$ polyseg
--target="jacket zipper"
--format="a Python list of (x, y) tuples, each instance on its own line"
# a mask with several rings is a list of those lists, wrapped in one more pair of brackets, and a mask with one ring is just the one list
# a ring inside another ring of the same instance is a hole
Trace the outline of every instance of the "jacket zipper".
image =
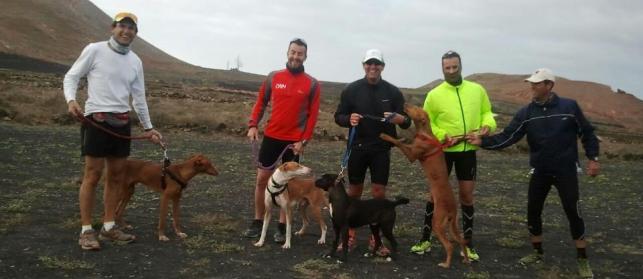
[[(463, 135), (467, 133), (466, 124), (463, 108), (461, 100), (459, 93), (459, 89), (458, 87), (454, 87), (456, 88), (456, 95), (457, 95), (461, 111), (463, 125), (464, 131), (463, 130)], [(464, 145), (464, 147), (462, 151), (466, 151), (467, 143), (466, 141), (463, 141)]]

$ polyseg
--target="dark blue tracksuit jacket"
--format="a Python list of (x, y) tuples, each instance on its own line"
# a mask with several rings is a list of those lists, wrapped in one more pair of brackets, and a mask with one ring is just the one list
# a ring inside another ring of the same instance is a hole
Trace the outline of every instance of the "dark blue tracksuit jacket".
[(481, 147), (488, 149), (501, 149), (517, 142), (526, 134), (530, 151), (530, 164), (535, 170), (535, 174), (552, 175), (575, 175), (577, 170), (578, 158), (577, 138), (581, 139), (587, 158), (592, 159), (599, 155), (599, 144), (592, 125), (586, 119), (576, 101), (558, 96), (552, 92), (551, 100), (544, 104), (533, 102), (519, 110), (510, 123), (501, 133), (491, 136), (483, 137)]

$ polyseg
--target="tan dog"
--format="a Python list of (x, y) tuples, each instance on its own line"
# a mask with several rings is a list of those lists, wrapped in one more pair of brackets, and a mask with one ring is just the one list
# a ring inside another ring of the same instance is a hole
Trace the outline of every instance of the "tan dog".
[[(218, 175), (218, 171), (215, 167), (204, 155), (198, 154), (179, 164), (173, 164), (168, 167), (164, 178), (162, 178), (162, 169), (160, 164), (147, 161), (135, 160), (127, 160), (126, 165), (126, 179), (125, 188), (121, 193), (121, 198), (116, 210), (116, 222), (121, 226), (125, 228), (132, 228), (124, 222), (123, 217), (126, 207), (134, 192), (136, 183), (140, 183), (153, 190), (161, 193), (160, 204), (160, 215), (158, 227), (159, 241), (168, 241), (169, 239), (165, 234), (165, 222), (167, 217), (169, 201), (172, 201), (172, 207), (173, 227), (177, 237), (184, 238), (188, 236), (180, 230), (180, 200), (183, 190), (187, 184), (195, 175), (203, 173), (214, 176)], [(162, 185), (164, 180), (165, 187)]]
[(453, 247), (446, 235), (448, 229), (450, 231), (450, 235), (459, 243), (463, 250), (465, 263), (470, 262), (464, 251), (465, 247), (464, 241), (457, 227), (457, 208), (454, 195), (448, 181), (448, 173), (444, 156), (440, 142), (435, 138), (430, 128), (428, 115), (422, 108), (415, 106), (405, 105), (405, 111), (409, 117), (413, 120), (416, 130), (416, 134), (412, 144), (404, 144), (398, 140), (385, 134), (381, 134), (380, 138), (392, 143), (400, 149), (410, 162), (419, 160), (427, 178), (429, 184), (431, 188), (430, 192), (434, 205), (434, 213), (432, 222), (433, 230), (446, 251), (446, 261), (438, 265), (447, 269), (450, 265), (452, 257)]
[[(329, 204), (322, 189), (315, 187), (311, 169), (295, 162), (287, 162), (278, 167), (272, 175), (266, 188), (265, 195), (265, 211), (262, 232), (259, 240), (254, 245), (258, 247), (263, 246), (271, 216), (272, 207), (275, 205), (279, 207), (285, 212), (286, 218), (286, 238), (285, 242), (281, 247), (288, 250), (291, 246), (291, 234), (292, 214), (294, 206), (300, 204), (307, 204), (311, 207), (311, 211), (314, 218), (320, 226), (321, 234), (318, 244), (325, 244), (327, 227), (324, 220), (321, 215), (321, 209)], [(298, 235), (304, 234), (308, 221), (305, 207), (300, 207), (303, 220), (303, 224), (301, 229), (294, 234)]]

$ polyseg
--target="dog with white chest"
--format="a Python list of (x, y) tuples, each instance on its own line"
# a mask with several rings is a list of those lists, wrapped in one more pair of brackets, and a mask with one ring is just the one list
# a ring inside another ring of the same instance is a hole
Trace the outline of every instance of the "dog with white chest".
[(321, 215), (321, 209), (329, 204), (324, 195), (323, 191), (315, 186), (311, 169), (296, 162), (286, 162), (277, 168), (270, 178), (265, 191), (265, 212), (260, 240), (253, 245), (260, 247), (264, 245), (273, 206), (278, 206), (285, 212), (286, 218), (286, 238), (282, 248), (287, 249), (291, 248), (292, 217), (294, 208), (298, 205), (303, 218), (303, 224), (301, 229), (294, 234), (299, 235), (304, 233), (309, 222), (306, 212), (307, 207), (311, 207), (311, 214), (320, 227), (321, 231), (321, 236), (318, 241), (318, 244), (325, 244), (327, 227), (324, 220)]

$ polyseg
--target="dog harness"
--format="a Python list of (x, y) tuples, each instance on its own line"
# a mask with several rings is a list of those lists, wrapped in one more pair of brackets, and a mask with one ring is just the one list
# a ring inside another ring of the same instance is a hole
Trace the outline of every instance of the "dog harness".
[(171, 162), (167, 156), (164, 160), (164, 163), (162, 168), (161, 179), (161, 188), (164, 190), (166, 187), (166, 181), (165, 179), (166, 175), (168, 176), (177, 183), (181, 186), (181, 191), (187, 187), (187, 183), (182, 181), (179, 177), (170, 171), (169, 168)]
[[(273, 179), (275, 178), (271, 178), (271, 185), (268, 185), (267, 190), (270, 194), (272, 199), (273, 204), (278, 207), (280, 207), (279, 206), (276, 201), (276, 197), (282, 193), (287, 189), (287, 183), (283, 184), (279, 184)], [(276, 192), (271, 191), (271, 187), (277, 190)]]
[(420, 161), (424, 161), (431, 157), (440, 153), (446, 146), (440, 143), (437, 139), (433, 137), (429, 137), (429, 136), (425, 134), (417, 133), (415, 137), (421, 140), (426, 142), (430, 145), (436, 147), (434, 150), (425, 154), (420, 158), (419, 159)]

